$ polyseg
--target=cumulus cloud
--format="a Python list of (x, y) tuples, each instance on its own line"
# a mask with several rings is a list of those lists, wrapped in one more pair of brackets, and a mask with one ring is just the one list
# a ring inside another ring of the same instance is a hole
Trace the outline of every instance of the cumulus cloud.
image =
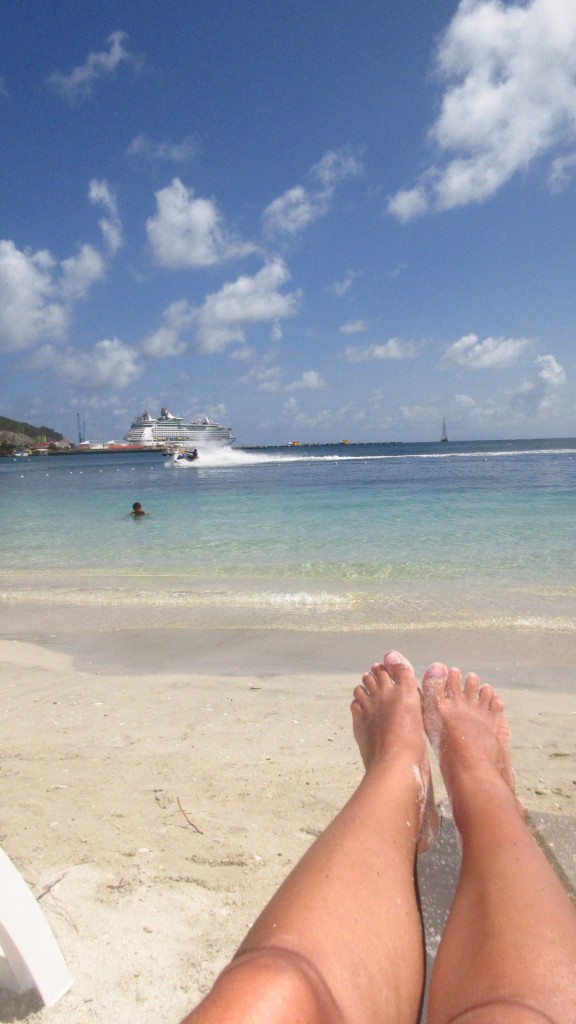
[(172, 303), (164, 312), (161, 326), (147, 337), (143, 345), (143, 350), (149, 355), (156, 357), (176, 356), (181, 354), (186, 349), (186, 345), (182, 338), (182, 333), (190, 331), (195, 319), (195, 311), (186, 300), (179, 300)]
[(550, 190), (555, 193), (559, 193), (566, 190), (571, 182), (576, 172), (576, 152), (571, 154), (559, 157), (552, 161), (548, 176), (548, 182)]
[(530, 339), (520, 338), (486, 338), (481, 342), (476, 334), (472, 333), (464, 336), (447, 348), (440, 362), (440, 367), (445, 368), (453, 365), (462, 366), (473, 370), (484, 369), (503, 369), (514, 365), (520, 357), (533, 343)]
[[(85, 297), (93, 285), (104, 277), (106, 270), (106, 259), (100, 251), (87, 243), (80, 246), (74, 255), (59, 261), (47, 250), (19, 250), (12, 240), (0, 240), (0, 351), (17, 351), (29, 349), (51, 341), (64, 341), (70, 325), (74, 304)], [(108, 254), (113, 254), (121, 243), (121, 231), (114, 195), (105, 182), (91, 181), (88, 195), (92, 202), (105, 204), (109, 216), (100, 221)]]
[(9, 240), (0, 240), (0, 350), (5, 352), (24, 350), (32, 347), (40, 341), (63, 337), (68, 323), (68, 313), (58, 296), (54, 280), (55, 260), (48, 251), (22, 252)]
[(282, 370), (277, 366), (260, 366), (252, 367), (249, 372), (239, 378), (239, 383), (253, 387), (257, 391), (263, 393), (276, 393), (282, 390)]
[(566, 375), (563, 367), (558, 363), (553, 355), (549, 354), (537, 357), (534, 364), (537, 369), (539, 379), (544, 383), (547, 388), (555, 389), (564, 386), (566, 379)]
[(529, 0), (521, 5), (493, 0), (461, 0), (456, 13), (440, 42), (437, 53), (437, 72), (445, 87), (438, 118), (429, 133), (440, 160), (428, 168), (414, 187), (399, 191), (389, 202), (389, 212), (404, 222), (429, 210), (444, 210), (487, 199), (516, 173), (529, 167), (537, 158), (576, 139), (576, 6), (572, 0)]
[(124, 63), (137, 64), (137, 58), (126, 49), (125, 44), (128, 37), (124, 31), (114, 31), (106, 41), (108, 48), (102, 51), (90, 53), (83, 64), (75, 66), (69, 73), (55, 72), (48, 77), (47, 81), (60, 95), (71, 102), (87, 98), (92, 94), (97, 83), (114, 76), (119, 66)]
[(322, 376), (317, 371), (309, 370), (302, 373), (301, 377), (286, 386), (284, 391), (291, 392), (289, 391), (307, 390), (314, 391), (326, 388), (326, 383)]
[(439, 423), (439, 415), (437, 407), (433, 405), (416, 405), (412, 406), (400, 405), (400, 413), (405, 421), (410, 422), (424, 422), (431, 423), (435, 421)]
[(108, 250), (111, 255), (115, 255), (122, 244), (122, 228), (119, 216), (116, 195), (105, 179), (101, 181), (94, 179), (89, 182), (89, 199), (94, 204), (101, 204), (107, 212), (108, 216), (100, 219), (99, 224)]
[(283, 408), (284, 416), (291, 421), (291, 425), (295, 428), (316, 428), (325, 426), (327, 427), (332, 425), (334, 420), (334, 415), (330, 409), (320, 409), (316, 405), (312, 411), (302, 409), (299, 404), (298, 400), (292, 396), (285, 401)]
[(61, 261), (61, 278), (59, 284), (58, 291), (65, 303), (69, 304), (84, 298), (92, 285), (103, 277), (105, 273), (105, 262), (100, 253), (89, 244), (83, 244), (76, 255)]
[(270, 203), (262, 215), (263, 228), (266, 235), (283, 234), (295, 235), (311, 223), (327, 214), (332, 203), (337, 186), (346, 179), (361, 174), (363, 170), (361, 161), (346, 149), (327, 152), (317, 164), (311, 168), (311, 176), (319, 187), (308, 189), (301, 185), (294, 186)]
[(128, 156), (146, 160), (151, 163), (169, 162), (179, 164), (189, 163), (193, 161), (199, 152), (199, 142), (191, 135), (186, 136), (179, 142), (173, 142), (167, 137), (159, 141), (154, 141), (146, 133), (139, 133), (131, 142), (126, 152)]
[(142, 371), (138, 363), (137, 351), (125, 345), (117, 338), (98, 341), (90, 352), (83, 352), (68, 348), (63, 350), (48, 348), (38, 353), (35, 365), (48, 368), (52, 374), (66, 383), (82, 388), (94, 389), (107, 388), (122, 389), (127, 387), (139, 377)]
[(280, 289), (289, 281), (289, 272), (281, 259), (274, 259), (253, 276), (241, 275), (233, 282), (226, 283), (218, 292), (208, 295), (196, 314), (196, 336), (198, 348), (205, 352), (221, 351), (234, 342), (243, 343), (246, 327), (250, 324), (274, 322), (294, 315), (299, 308), (301, 296), (299, 291), (285, 293)]
[(169, 269), (207, 267), (254, 252), (255, 246), (237, 239), (225, 228), (222, 217), (214, 200), (201, 197), (195, 198), (193, 190), (186, 187), (179, 178), (174, 178), (170, 185), (156, 192), (157, 211), (154, 217), (147, 219), (146, 226), (149, 242), (157, 263)]
[(345, 334), (354, 334), (367, 332), (369, 328), (367, 322), (361, 319), (355, 321), (347, 322), (340, 327), (340, 333)]
[(177, 355), (186, 349), (186, 337), (195, 339), (195, 350), (207, 353), (221, 351), (233, 343), (242, 347), (234, 352), (236, 358), (248, 359), (252, 353), (244, 344), (246, 331), (250, 325), (270, 323), (273, 343), (281, 339), (281, 320), (294, 315), (299, 309), (301, 295), (299, 291), (283, 292), (282, 287), (289, 281), (289, 274), (282, 260), (277, 259), (265, 265), (255, 276), (241, 275), (235, 281), (226, 283), (219, 291), (207, 295), (202, 305), (195, 307), (184, 299), (173, 302), (164, 312), (160, 327), (146, 338), (142, 346), (144, 352), (155, 357)]
[(475, 403), (474, 399), (469, 395), (460, 393), (454, 396), (454, 404), (464, 410), (470, 409), (474, 407)]
[(349, 291), (358, 275), (358, 272), (354, 271), (348, 271), (344, 278), (333, 282), (331, 288), (333, 293), (336, 297), (341, 298)]
[(383, 360), (406, 360), (415, 358), (417, 351), (416, 345), (412, 342), (403, 342), (395, 337), (382, 344), (372, 344), (364, 346), (347, 346), (344, 351), (346, 359), (351, 362), (363, 362)]
[(512, 406), (526, 416), (542, 415), (551, 411), (557, 403), (566, 379), (565, 371), (552, 354), (536, 357), (534, 364), (536, 373), (534, 378), (525, 381), (516, 389), (508, 392), (507, 396)]

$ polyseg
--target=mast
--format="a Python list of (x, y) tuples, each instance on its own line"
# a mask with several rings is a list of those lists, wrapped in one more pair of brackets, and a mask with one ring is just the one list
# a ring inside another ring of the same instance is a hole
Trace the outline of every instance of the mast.
[(441, 438), (441, 442), (444, 443), (448, 442), (448, 438), (446, 428), (446, 421), (444, 417), (443, 419), (442, 431)]

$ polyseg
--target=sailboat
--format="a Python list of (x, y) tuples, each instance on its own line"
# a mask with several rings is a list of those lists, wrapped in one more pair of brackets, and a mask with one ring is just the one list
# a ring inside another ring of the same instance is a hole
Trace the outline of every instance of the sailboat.
[(444, 443), (448, 442), (448, 438), (446, 428), (446, 421), (444, 417), (443, 422), (441, 438), (441, 442)]

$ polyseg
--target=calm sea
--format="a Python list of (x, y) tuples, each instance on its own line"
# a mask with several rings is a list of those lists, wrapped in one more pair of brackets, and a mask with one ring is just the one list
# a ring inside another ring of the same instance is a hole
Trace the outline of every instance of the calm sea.
[[(303, 629), (365, 628), (418, 625), (495, 625), (575, 631), (576, 587), (576, 439), (434, 444), (383, 444), (232, 450), (203, 454), (198, 464), (179, 469), (159, 454), (99, 454), (0, 460), (0, 569), (15, 601), (38, 586), (39, 601), (49, 581), (57, 581), (60, 601), (74, 604), (153, 605), (187, 610), (199, 620), (256, 626), (280, 626), (287, 621)], [(137, 499), (150, 515), (135, 521), (128, 513)]]

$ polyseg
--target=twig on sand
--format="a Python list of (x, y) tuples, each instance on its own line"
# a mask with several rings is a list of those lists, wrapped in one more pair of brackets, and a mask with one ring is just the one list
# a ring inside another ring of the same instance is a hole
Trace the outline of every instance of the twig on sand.
[(179, 797), (177, 796), (177, 800), (178, 806), (181, 812), (185, 819), (192, 828), (199, 834), (203, 834), (202, 830), (192, 821), (184, 809), (181, 802)]
[(52, 882), (48, 883), (36, 897), (36, 899), (38, 902), (60, 883), (59, 882), (65, 877), (68, 872), (64, 871), (53, 880)]

